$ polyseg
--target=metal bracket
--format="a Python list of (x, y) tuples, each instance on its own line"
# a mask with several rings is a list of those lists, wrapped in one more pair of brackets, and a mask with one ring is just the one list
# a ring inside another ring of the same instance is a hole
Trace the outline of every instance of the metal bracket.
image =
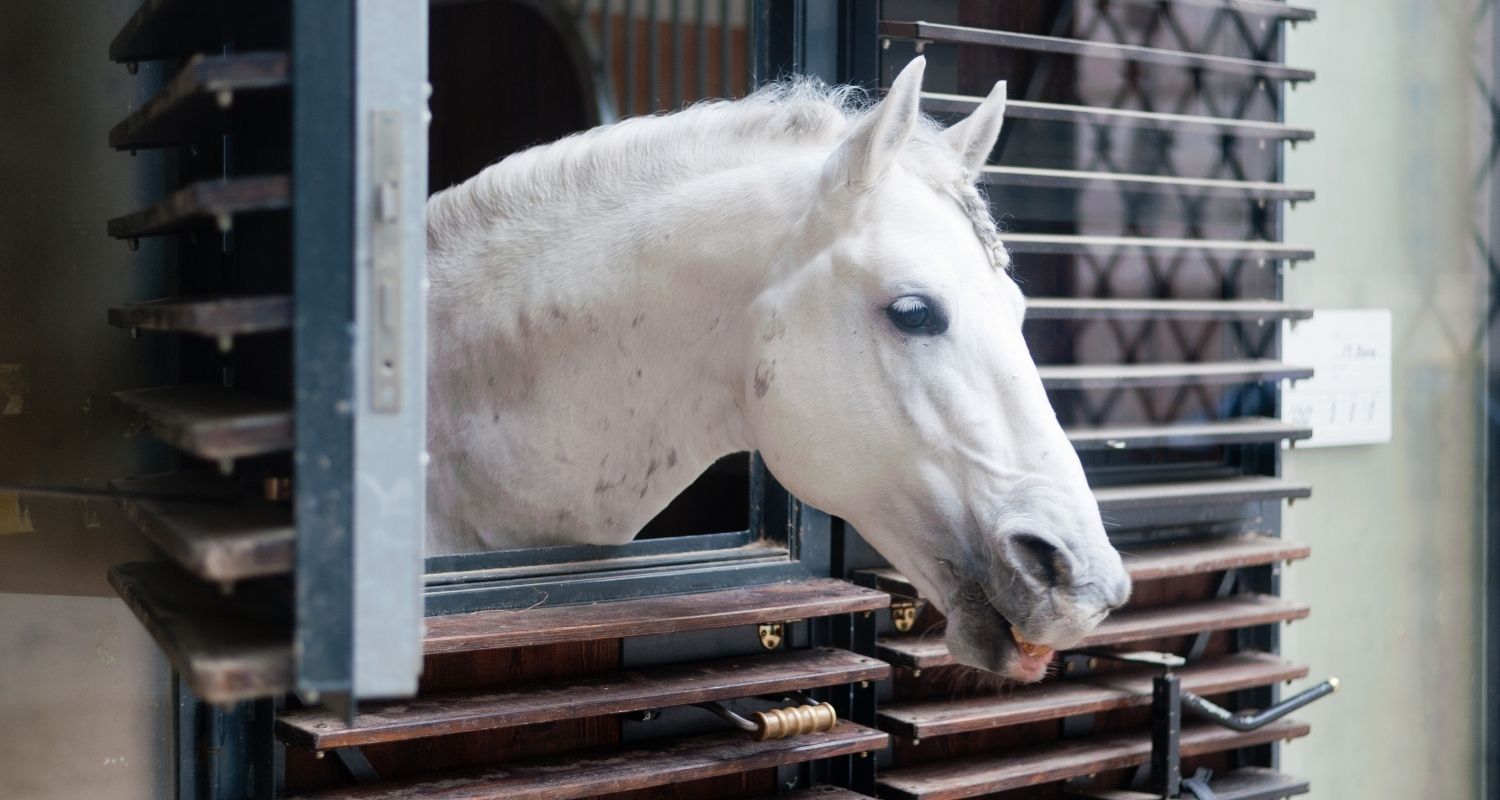
[(922, 607), (921, 601), (911, 599), (895, 598), (890, 605), (890, 611), (892, 623), (896, 631), (904, 633), (912, 630)]
[(356, 782), (369, 782), (378, 780), (379, 776), (359, 747), (355, 746), (336, 748), (332, 751), (342, 766)]
[(371, 114), (371, 183), (374, 192), (370, 242), (372, 271), (369, 302), (370, 404), (374, 412), (395, 413), (401, 410), (402, 343), (402, 276), (403, 246), (401, 228), (402, 160), (400, 111), (375, 109)]
[(785, 635), (784, 623), (779, 622), (772, 623), (762, 623), (758, 625), (757, 634), (761, 645), (767, 650), (777, 649), (781, 644)]

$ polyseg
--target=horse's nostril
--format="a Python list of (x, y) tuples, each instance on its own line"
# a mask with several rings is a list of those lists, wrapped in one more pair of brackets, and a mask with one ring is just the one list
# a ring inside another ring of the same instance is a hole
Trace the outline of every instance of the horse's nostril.
[(1050, 587), (1057, 587), (1062, 577), (1063, 568), (1061, 555), (1052, 543), (1040, 537), (1027, 534), (1016, 534), (1011, 540), (1019, 563), (1015, 566), (1041, 579)]

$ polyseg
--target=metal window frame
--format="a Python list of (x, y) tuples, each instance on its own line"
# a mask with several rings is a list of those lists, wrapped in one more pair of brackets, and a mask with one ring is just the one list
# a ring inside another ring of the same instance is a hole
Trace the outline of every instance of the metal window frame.
[(425, 511), (425, 402), (426, 0), (294, 0), (292, 13), (294, 341), (296, 436), (296, 689), (336, 706), (347, 706), (356, 698), (414, 694), (421, 665), (421, 534)]
[[(426, 559), (425, 613), (429, 616), (493, 609), (608, 601), (666, 594), (696, 592), (830, 575), (833, 570), (834, 524), (828, 515), (797, 500), (774, 480), (757, 454), (753, 455), (750, 476), (750, 524), (746, 531), (698, 534), (633, 542), (616, 547), (590, 546), (516, 549)], [(758, 84), (789, 74), (814, 75), (830, 82), (853, 82), (872, 87), (878, 77), (877, 4), (852, 0), (824, 3), (801, 0), (756, 0), (751, 9), (754, 38), (752, 83)], [(537, 575), (539, 566), (579, 564), (576, 574)], [(744, 550), (757, 542), (768, 546), (763, 556)]]

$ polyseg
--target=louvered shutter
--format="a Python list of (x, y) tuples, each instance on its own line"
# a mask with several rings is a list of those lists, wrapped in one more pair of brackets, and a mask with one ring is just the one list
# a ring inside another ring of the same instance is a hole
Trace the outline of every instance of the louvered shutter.
[[(1308, 496), (1311, 487), (1279, 478), (1279, 448), (1310, 433), (1277, 420), (1279, 382), (1307, 377), (1311, 370), (1279, 360), (1280, 321), (1306, 319), (1312, 312), (1282, 302), (1281, 273), (1314, 253), (1281, 239), (1284, 210), (1314, 193), (1281, 181), (1282, 147), (1311, 139), (1312, 132), (1282, 122), (1283, 92), (1315, 76), (1281, 60), (1285, 27), (1314, 18), (1310, 10), (1266, 0), (1196, 0), (940, 4), (887, 0), (882, 7), (882, 75), (887, 81), (918, 51), (929, 58), (923, 107), (940, 118), (969, 112), (997, 79), (1010, 81), (1006, 127), (983, 178), (1028, 301), (1026, 335), (1056, 410), (1084, 463), (1108, 528), (1135, 581), (1134, 598), (1087, 639), (1083, 649), (1171, 651), (1190, 660), (1180, 673), (1183, 687), (1239, 708), (1265, 707), (1277, 697), (1277, 686), (1309, 671), (1278, 656), (1279, 626), (1308, 614), (1308, 607), (1279, 596), (1279, 570), (1310, 550), (1280, 538), (1281, 503)], [(880, 796), (910, 800), (953, 800), (968, 797), (1145, 797), (1110, 792), (1142, 788), (1151, 748), (1148, 710), (1152, 669), (1102, 661), (1084, 652), (1063, 655), (1057, 674), (1038, 686), (1000, 691), (953, 666), (939, 635), (923, 634), (941, 619), (925, 610), (908, 633), (893, 630), (881, 638), (876, 652), (897, 667), (893, 692), (879, 707), (879, 724), (894, 736), (893, 756), (878, 778)], [(1308, 734), (1301, 722), (1284, 720), (1245, 734), (1188, 720), (1182, 732), (1183, 773), (1212, 767), (1219, 797), (1282, 797), (1305, 791), (1305, 783), (1273, 772), (1275, 742)], [(864, 576), (908, 608), (913, 591), (899, 574), (886, 568)]]

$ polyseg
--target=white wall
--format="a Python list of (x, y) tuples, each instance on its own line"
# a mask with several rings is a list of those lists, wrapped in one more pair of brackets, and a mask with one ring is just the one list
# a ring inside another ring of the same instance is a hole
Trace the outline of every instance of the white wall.
[(1318, 199), (1293, 211), (1285, 231), (1288, 241), (1315, 246), (1318, 258), (1288, 273), (1286, 295), (1291, 302), (1327, 308), (1392, 308), (1394, 347), (1393, 441), (1387, 445), (1292, 451), (1286, 459), (1286, 475), (1313, 483), (1314, 496), (1288, 510), (1286, 534), (1313, 545), (1313, 557), (1288, 569), (1285, 594), (1312, 605), (1312, 617), (1287, 628), (1285, 653), (1343, 681), (1343, 692), (1298, 714), (1313, 724), (1313, 737), (1284, 748), (1284, 770), (1312, 779), (1316, 798), (1464, 798), (1477, 797), (1481, 589), (1482, 323), (1488, 289), (1475, 240), (1487, 187), (1477, 181), (1490, 139), (1488, 108), (1476, 78), (1489, 81), (1489, 18), (1476, 13), (1477, 0), (1317, 0), (1318, 21), (1298, 26), (1289, 36), (1288, 61), (1317, 70), (1317, 80), (1288, 94), (1287, 121), (1316, 128), (1317, 139), (1288, 154), (1287, 182), (1316, 187)]

